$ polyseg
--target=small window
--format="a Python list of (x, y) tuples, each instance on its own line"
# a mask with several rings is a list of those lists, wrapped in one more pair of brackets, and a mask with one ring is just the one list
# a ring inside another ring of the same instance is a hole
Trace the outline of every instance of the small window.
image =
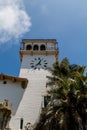
[(27, 45), (26, 50), (32, 50), (32, 46), (31, 45)]
[(7, 81), (3, 81), (3, 84), (7, 84)]
[(22, 130), (23, 128), (23, 118), (21, 118), (20, 121), (20, 129)]
[(39, 49), (38, 45), (34, 45), (33, 50), (39, 50)]
[(48, 104), (51, 98), (50, 96), (43, 96), (42, 106), (43, 108), (47, 107)]
[(40, 48), (40, 50), (46, 50), (46, 49), (45, 45), (41, 45)]

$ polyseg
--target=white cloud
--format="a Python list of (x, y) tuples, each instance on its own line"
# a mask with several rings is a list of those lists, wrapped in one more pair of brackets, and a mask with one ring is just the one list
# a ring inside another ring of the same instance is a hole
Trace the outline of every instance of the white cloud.
[(18, 0), (0, 0), (0, 43), (4, 43), (9, 41), (10, 40), (14, 38), (15, 39), (19, 38), (20, 37), (25, 33), (29, 31), (30, 31), (31, 24), (30, 17), (29, 17), (24, 9), (22, 2), (21, 2)]

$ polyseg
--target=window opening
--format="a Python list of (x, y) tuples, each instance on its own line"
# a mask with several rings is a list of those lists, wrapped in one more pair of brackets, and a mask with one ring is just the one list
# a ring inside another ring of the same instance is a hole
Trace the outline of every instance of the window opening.
[(46, 50), (46, 49), (45, 45), (41, 45), (40, 48), (40, 50)]
[(20, 121), (20, 129), (22, 130), (23, 128), (23, 118), (21, 118)]
[(34, 45), (33, 50), (39, 50), (39, 49), (38, 45)]
[(3, 84), (7, 84), (7, 81), (3, 81)]
[(46, 108), (51, 98), (50, 96), (43, 96), (42, 107), (45, 108)]
[(27, 45), (26, 50), (32, 50), (32, 46), (31, 45)]

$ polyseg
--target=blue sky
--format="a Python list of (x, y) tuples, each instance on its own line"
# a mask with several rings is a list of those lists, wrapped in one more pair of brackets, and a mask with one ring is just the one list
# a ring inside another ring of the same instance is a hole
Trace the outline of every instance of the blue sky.
[(73, 63), (87, 66), (87, 37), (87, 0), (58, 0), (6, 0), (0, 0), (0, 73), (8, 74), (11, 75), (18, 76), (20, 69), (20, 59), (19, 54), (20, 46), (22, 39), (50, 39), (54, 38), (57, 39), (60, 53), (59, 54), (59, 60), (60, 60), (65, 57), (69, 58), (70, 63)]

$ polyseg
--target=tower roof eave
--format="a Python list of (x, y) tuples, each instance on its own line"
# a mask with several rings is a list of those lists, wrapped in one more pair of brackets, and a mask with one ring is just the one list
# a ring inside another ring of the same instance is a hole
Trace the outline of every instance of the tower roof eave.
[(17, 76), (12, 76), (4, 74), (0, 74), (0, 80), (9, 80), (14, 83), (16, 82), (20, 82), (23, 89), (24, 88), (25, 89), (26, 88), (28, 83), (28, 79), (24, 78), (16, 77)]

